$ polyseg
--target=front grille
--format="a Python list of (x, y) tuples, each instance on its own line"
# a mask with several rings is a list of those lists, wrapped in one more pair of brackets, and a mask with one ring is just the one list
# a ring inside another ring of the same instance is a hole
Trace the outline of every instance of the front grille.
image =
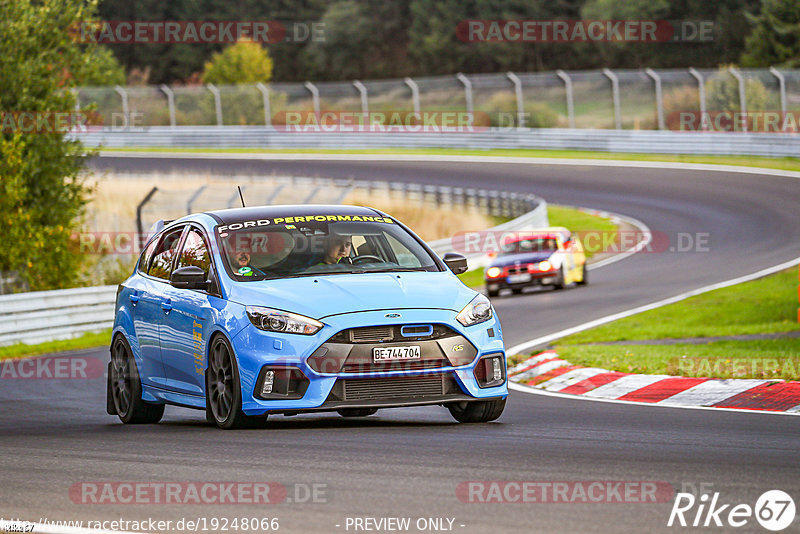
[(344, 400), (374, 400), (420, 398), (434, 396), (439, 396), (445, 394), (445, 385), (444, 376), (440, 374), (427, 376), (392, 378), (358, 379), (345, 379), (338, 381), (342, 384)]
[(444, 367), (451, 365), (449, 361), (445, 359), (433, 359), (431, 360), (423, 360), (403, 362), (404, 361), (386, 362), (372, 362), (345, 364), (340, 372), (347, 373), (385, 372), (393, 371), (410, 370), (433, 369)]
[(521, 266), (519, 267), (511, 267), (507, 268), (506, 274), (510, 275), (514, 274), (530, 272), (529, 271), (527, 266)]
[(353, 343), (366, 343), (379, 342), (393, 339), (393, 326), (389, 325), (390, 326), (379, 326), (356, 328), (350, 330), (350, 341)]
[(358, 344), (363, 343), (379, 343), (397, 341), (426, 340), (434, 340), (459, 335), (454, 331), (444, 324), (407, 324), (405, 325), (384, 325), (353, 328), (341, 331), (330, 338), (329, 342)]

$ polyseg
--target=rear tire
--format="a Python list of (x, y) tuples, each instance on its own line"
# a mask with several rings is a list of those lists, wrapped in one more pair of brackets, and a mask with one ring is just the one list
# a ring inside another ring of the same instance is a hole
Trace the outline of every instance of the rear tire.
[(447, 406), (453, 418), (460, 423), (479, 423), (492, 421), (498, 418), (502, 413), (506, 403), (506, 399), (495, 399), (497, 400), (467, 402), (463, 402), (448, 404)]
[(130, 348), (122, 335), (117, 335), (112, 345), (112, 360), (109, 370), (107, 390), (111, 397), (111, 402), (107, 402), (107, 409), (112, 405), (115, 412), (122, 422), (126, 424), (151, 424), (158, 423), (164, 415), (165, 404), (149, 403), (142, 400), (142, 387), (135, 360)]
[(582, 269), (582, 278), (580, 282), (577, 282), (578, 285), (587, 285), (588, 283), (588, 271), (586, 263), (584, 263)]
[(378, 412), (378, 408), (344, 408), (336, 411), (343, 417), (349, 418), (356, 417), (365, 417), (370, 416)]

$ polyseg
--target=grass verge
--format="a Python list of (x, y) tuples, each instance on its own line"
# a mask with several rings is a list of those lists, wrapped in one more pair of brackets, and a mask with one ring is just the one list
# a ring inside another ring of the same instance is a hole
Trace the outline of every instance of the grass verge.
[(353, 150), (331, 149), (298, 149), (292, 148), (280, 149), (240, 148), (185, 148), (151, 147), (135, 147), (131, 148), (104, 148), (108, 152), (118, 151), (141, 152), (179, 152), (264, 153), (353, 154), (467, 155), (476, 156), (497, 156), (543, 158), (589, 159), (608, 160), (676, 162), (758, 167), (783, 170), (800, 171), (800, 158), (775, 158), (759, 156), (729, 156), (653, 154), (600, 152), (572, 150), (497, 149), (482, 150), (476, 149), (456, 149), (436, 148), (414, 149), (373, 149)]
[[(555, 347), (560, 356), (574, 364), (625, 372), (690, 376), (709, 376), (721, 378), (769, 378), (800, 379), (800, 337), (780, 337), (781, 333), (800, 332), (797, 316), (798, 271), (793, 268), (764, 278), (699, 295), (680, 302), (645, 312), (561, 339)], [(718, 340), (720, 336), (760, 335), (777, 333), (778, 339)], [(678, 342), (670, 344), (625, 344), (626, 341), (657, 340), (681, 340), (688, 338), (701, 338), (692, 343)], [(619, 343), (612, 345), (597, 344), (610, 342)]]
[(30, 345), (21, 343), (0, 347), (0, 360), (11, 358), (19, 358), (65, 351), (100, 347), (109, 345), (111, 338), (111, 328), (98, 333), (87, 333), (72, 339), (52, 341), (43, 343)]

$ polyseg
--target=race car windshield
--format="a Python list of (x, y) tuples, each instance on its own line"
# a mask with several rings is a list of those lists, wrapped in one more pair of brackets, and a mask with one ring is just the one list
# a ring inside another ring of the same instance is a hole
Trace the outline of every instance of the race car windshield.
[(405, 230), (388, 217), (350, 216), (335, 216), (319, 215), (265, 219), (258, 221), (246, 221), (218, 226), (216, 233), (226, 269), (238, 281), (273, 279), (290, 277), (379, 272), (439, 271), (436, 262), (420, 243)]
[(535, 238), (525, 239), (509, 243), (503, 244), (501, 255), (521, 254), (535, 252), (554, 252), (558, 250), (558, 246), (555, 238)]

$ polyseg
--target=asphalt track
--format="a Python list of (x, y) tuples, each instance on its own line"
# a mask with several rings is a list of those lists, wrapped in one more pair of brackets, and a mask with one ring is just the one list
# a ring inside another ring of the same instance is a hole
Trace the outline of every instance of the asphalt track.
[[(104, 380), (88, 380), (0, 380), (0, 517), (17, 516), (29, 519), (170, 519), (250, 516), (279, 518), (282, 532), (346, 532), (346, 517), (412, 517), (412, 522), (421, 517), (452, 517), (455, 532), (642, 532), (683, 530), (666, 526), (673, 500), (655, 504), (486, 504), (461, 502), (455, 490), (463, 481), (666, 481), (675, 488), (713, 487), (722, 503), (754, 505), (759, 495), (774, 488), (788, 492), (800, 505), (800, 417), (630, 406), (512, 393), (505, 413), (495, 424), (457, 426), (442, 407), (384, 411), (363, 421), (349, 421), (330, 414), (271, 419), (267, 429), (221, 432), (204, 423), (203, 413), (169, 407), (162, 425), (147, 427), (124, 426), (104, 413)], [(658, 246), (659, 252), (642, 253), (592, 272), (589, 286), (560, 292), (540, 291), (495, 300), (508, 346), (606, 315), (763, 269), (800, 256), (800, 180), (773, 176), (686, 170), (519, 164), (386, 161), (249, 161), (102, 157), (91, 162), (95, 167), (140, 172), (169, 170), (370, 178), (471, 186), (502, 185), (502, 189), (533, 192), (553, 202), (605, 209), (638, 218), (669, 243)], [(69, 487), (82, 481), (274, 481), (286, 484), (327, 484), (326, 502), (252, 506), (77, 504), (70, 499)], [(679, 235), (708, 234), (708, 250), (678, 252)], [(763, 531), (753, 518), (740, 531)], [(105, 351), (91, 351), (86, 356), (107, 359)], [(798, 519), (788, 531), (797, 531)]]

